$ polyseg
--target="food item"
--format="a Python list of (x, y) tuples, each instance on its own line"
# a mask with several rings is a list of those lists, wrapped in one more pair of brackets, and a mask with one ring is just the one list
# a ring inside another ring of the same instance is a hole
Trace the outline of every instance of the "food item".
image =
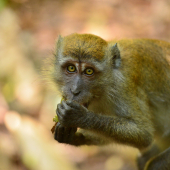
[(57, 124), (58, 120), (58, 116), (57, 115), (53, 118), (53, 122), (56, 122)]
[(56, 126), (58, 122), (56, 122), (51, 129), (51, 131), (53, 134), (55, 130), (55, 126)]
[[(58, 120), (58, 116), (56, 114), (54, 118), (53, 117), (53, 122), (55, 122), (54, 126), (52, 127), (51, 132), (54, 133), (55, 129), (56, 124), (57, 126)], [(60, 102), (60, 103), (64, 100), (66, 99), (64, 98), (63, 96)]]
[(55, 122), (54, 126), (52, 127), (51, 132), (54, 133), (55, 129), (56, 124), (57, 126), (58, 120), (58, 116), (57, 115), (53, 118), (53, 122)]

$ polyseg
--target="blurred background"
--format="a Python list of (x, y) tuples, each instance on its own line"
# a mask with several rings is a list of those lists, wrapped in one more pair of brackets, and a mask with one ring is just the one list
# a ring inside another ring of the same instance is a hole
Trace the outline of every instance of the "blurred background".
[(123, 38), (149, 38), (160, 39), (170, 41), (170, 0), (66, 0), (0, 0), (0, 170), (98, 170), (136, 170), (135, 157), (139, 154), (137, 150), (129, 147), (119, 146), (115, 144), (103, 147), (80, 147), (78, 148), (56, 143), (50, 130), (53, 125), (52, 119), (55, 114), (55, 110), (60, 98), (55, 88), (55, 84), (48, 82), (48, 76), (44, 77), (41, 73), (41, 67), (45, 68), (45, 70), (49, 70), (49, 65), (44, 63), (45, 60), (53, 56), (54, 52), (55, 42), (59, 34), (63, 36), (73, 33), (92, 33), (98, 35), (107, 40)]

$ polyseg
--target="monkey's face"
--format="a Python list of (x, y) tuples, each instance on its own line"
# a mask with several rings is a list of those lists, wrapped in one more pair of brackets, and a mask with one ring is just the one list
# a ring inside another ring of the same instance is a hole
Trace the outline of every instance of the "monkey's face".
[[(95, 100), (99, 103), (99, 99), (105, 94), (107, 90), (112, 81), (112, 72), (114, 67), (117, 68), (120, 62), (119, 63), (120, 58), (119, 51), (117, 48), (117, 44), (109, 49), (107, 42), (101, 38), (94, 35), (88, 34), (72, 34), (63, 38), (60, 36), (57, 43), (57, 48), (55, 58), (56, 56), (56, 63), (55, 68), (56, 72), (55, 75), (55, 79), (59, 88), (59, 91), (61, 91), (63, 96), (66, 100), (73, 100), (87, 107)], [(109, 55), (105, 55), (107, 51), (109, 51)]]
[(102, 74), (100, 69), (97, 68), (97, 64), (95, 64), (96, 66), (94, 66), (92, 62), (87, 63), (89, 62), (78, 61), (71, 59), (67, 59), (61, 66), (61, 70), (60, 82), (62, 82), (61, 89), (63, 97), (67, 100), (72, 100), (77, 102), (87, 107), (90, 103), (93, 100), (100, 97), (102, 90), (102, 85), (100, 82), (100, 75)]

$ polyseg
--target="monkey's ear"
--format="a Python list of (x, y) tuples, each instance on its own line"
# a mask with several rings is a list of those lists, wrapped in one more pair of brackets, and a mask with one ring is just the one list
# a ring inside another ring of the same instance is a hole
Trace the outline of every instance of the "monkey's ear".
[(63, 42), (63, 37), (60, 35), (59, 34), (56, 45), (58, 49), (61, 45), (62, 40)]
[(115, 68), (116, 68), (120, 67), (121, 61), (120, 52), (117, 46), (117, 42), (113, 47), (112, 45), (111, 51), (112, 59), (112, 63), (114, 67)]
[(56, 43), (55, 52), (55, 57), (57, 57), (60, 53), (61, 55), (61, 47), (63, 39), (64, 38), (60, 35), (59, 35)]

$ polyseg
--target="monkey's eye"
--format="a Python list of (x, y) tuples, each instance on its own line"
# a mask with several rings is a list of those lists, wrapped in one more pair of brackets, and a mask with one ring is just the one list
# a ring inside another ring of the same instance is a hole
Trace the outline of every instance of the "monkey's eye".
[(76, 67), (72, 65), (68, 65), (70, 66), (67, 66), (67, 71), (71, 73), (76, 71)]
[(93, 75), (94, 71), (93, 69), (89, 68), (88, 67), (85, 71), (85, 74), (88, 75)]

